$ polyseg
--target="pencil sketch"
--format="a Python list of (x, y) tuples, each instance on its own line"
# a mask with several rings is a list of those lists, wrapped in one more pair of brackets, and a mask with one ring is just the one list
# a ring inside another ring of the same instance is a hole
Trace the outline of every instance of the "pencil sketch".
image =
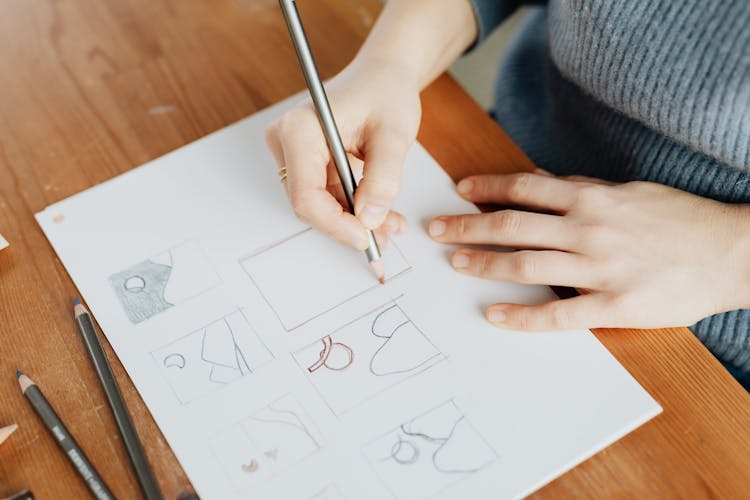
[[(308, 229), (240, 260), (241, 265), (286, 330), (291, 331), (345, 303), (379, 286), (368, 263), (361, 253), (333, 242), (316, 231)], [(395, 243), (390, 242), (383, 254), (386, 283), (412, 269)]]
[(498, 455), (473, 426), (455, 403), (451, 400), (401, 425), (364, 447), (363, 451), (368, 460), (386, 486), (397, 498), (422, 499), (431, 497), (460, 481), (482, 470), (497, 460)]
[(368, 313), (319, 340), (300, 349), (293, 354), (295, 361), (307, 374), (309, 379), (335, 414), (339, 415), (410, 377), (427, 369), (445, 358), (439, 350), (414, 323), (397, 303), (390, 302)]
[(212, 451), (233, 484), (239, 491), (248, 492), (257, 481), (271, 476), (277, 472), (304, 459), (320, 449), (322, 441), (304, 409), (294, 396), (288, 394), (249, 416), (213, 437), (210, 444)]
[(220, 279), (211, 266), (201, 248), (193, 242), (188, 242), (170, 249), (160, 254), (138, 263), (122, 271), (109, 276), (109, 282), (128, 318), (133, 324), (137, 324), (182, 302), (220, 284)]
[(345, 498), (337, 486), (333, 484), (330, 484), (308, 499), (311, 500), (343, 500)]
[(249, 374), (273, 359), (271, 352), (263, 343), (242, 311), (237, 310), (152, 352), (152, 356), (181, 403), (185, 404), (200, 396), (212, 392)]

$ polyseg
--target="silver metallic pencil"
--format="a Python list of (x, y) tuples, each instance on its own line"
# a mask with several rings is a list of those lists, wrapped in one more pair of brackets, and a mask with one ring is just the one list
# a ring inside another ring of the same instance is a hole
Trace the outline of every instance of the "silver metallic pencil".
[[(294, 0), (279, 0), (280, 5), (307, 84), (308, 89), (340, 179), (350, 211), (354, 214), (354, 196), (356, 188), (356, 182), (329, 103), (323, 84), (321, 80)], [(375, 238), (373, 232), (368, 229), (369, 245), (365, 252), (368, 259), (382, 284), (383, 278), (382, 273), (381, 254)]]

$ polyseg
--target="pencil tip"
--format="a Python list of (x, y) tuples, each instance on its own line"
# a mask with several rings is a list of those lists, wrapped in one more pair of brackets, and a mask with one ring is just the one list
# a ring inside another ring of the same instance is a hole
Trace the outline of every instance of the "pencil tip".
[(74, 302), (74, 306), (76, 305), (80, 305), (81, 303), (79, 299), (77, 298), (75, 298)]
[(20, 370), (17, 370), (16, 373), (17, 378), (20, 378), (23, 374), (24, 373)]
[(380, 260), (369, 262), (374, 272), (377, 279), (382, 286), (385, 282), (382, 261)]

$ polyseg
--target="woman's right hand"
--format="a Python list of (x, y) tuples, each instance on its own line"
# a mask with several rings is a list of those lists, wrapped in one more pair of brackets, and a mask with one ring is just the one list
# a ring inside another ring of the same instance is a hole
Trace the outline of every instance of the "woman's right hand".
[(349, 211), (337, 173), (311, 100), (307, 98), (270, 126), (266, 132), (266, 141), (279, 167), (286, 166), (287, 176), (284, 184), (293, 209), (299, 219), (341, 243), (363, 251), (368, 245), (366, 229), (375, 230), (380, 242), (384, 244), (388, 232), (400, 233), (406, 230), (406, 219), (389, 209), (400, 190), (402, 167), (408, 150), (416, 137), (421, 115), (418, 81), (407, 71), (375, 64), (361, 65), (356, 60), (326, 85), (326, 90), (344, 146), (348, 152), (355, 175), (362, 174), (355, 196), (354, 216)]

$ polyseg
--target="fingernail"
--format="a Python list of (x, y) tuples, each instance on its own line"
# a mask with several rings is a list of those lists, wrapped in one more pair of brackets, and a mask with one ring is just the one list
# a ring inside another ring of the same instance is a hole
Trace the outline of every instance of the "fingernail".
[(362, 210), (359, 215), (360, 220), (364, 226), (370, 229), (374, 229), (381, 224), (382, 220), (386, 213), (386, 208), (382, 206), (367, 204)]
[(498, 309), (492, 308), (494, 309), (489, 309), (487, 316), (490, 322), (496, 325), (502, 325), (506, 320), (506, 316), (504, 312)]
[(446, 223), (442, 220), (436, 218), (429, 226), (429, 233), (433, 236), (439, 236), (445, 233), (446, 229)]
[(468, 268), (470, 261), (470, 257), (465, 253), (456, 253), (453, 257), (452, 262), (453, 266), (458, 269)]
[(389, 232), (397, 232), (399, 228), (399, 224), (397, 221), (386, 219), (386, 220), (383, 224), (384, 229)]
[(457, 186), (457, 190), (460, 194), (465, 195), (469, 194), (473, 190), (474, 186), (474, 181), (467, 179), (463, 179), (465, 180), (460, 181)]

